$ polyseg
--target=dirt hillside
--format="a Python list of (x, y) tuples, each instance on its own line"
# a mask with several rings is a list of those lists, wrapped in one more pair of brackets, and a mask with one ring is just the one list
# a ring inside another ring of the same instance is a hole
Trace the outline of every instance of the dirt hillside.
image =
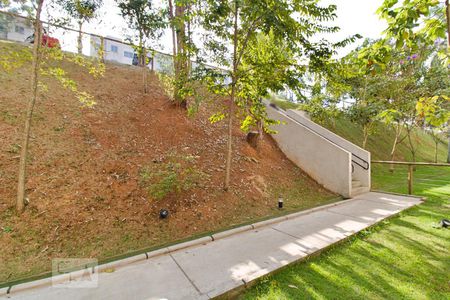
[[(64, 62), (63, 67), (82, 89), (94, 95), (97, 103), (93, 108), (83, 108), (75, 97), (52, 79), (43, 78), (49, 92), (40, 93), (33, 122), (27, 184), (28, 205), (23, 215), (16, 215), (14, 208), (18, 162), (26, 103), (29, 98), (29, 67), (19, 69), (9, 74), (1, 70), (0, 77), (0, 217), (0, 282), (6, 281), (50, 270), (50, 259), (56, 257), (96, 257), (100, 259), (146, 247), (159, 245), (209, 231), (217, 230), (259, 218), (277, 214), (276, 203), (279, 194), (285, 198), (286, 210), (306, 208), (324, 203), (336, 196), (325, 190), (289, 161), (280, 151), (270, 137), (265, 136), (258, 151), (249, 146), (237, 123), (234, 132), (234, 149), (231, 191), (225, 193), (221, 188), (225, 170), (226, 122), (211, 125), (208, 119), (219, 103), (204, 106), (194, 117), (188, 117), (185, 111), (171, 105), (155, 75), (150, 75), (150, 93), (144, 95), (140, 90), (141, 74), (138, 68), (108, 64), (105, 77), (94, 80), (83, 68)], [(196, 183), (180, 193), (170, 193), (160, 199), (153, 197), (143, 179), (143, 170), (154, 170), (156, 165), (164, 166), (172, 157), (192, 157), (191, 165), (200, 175)], [(170, 217), (164, 220), (159, 219), (159, 210), (169, 209)]]

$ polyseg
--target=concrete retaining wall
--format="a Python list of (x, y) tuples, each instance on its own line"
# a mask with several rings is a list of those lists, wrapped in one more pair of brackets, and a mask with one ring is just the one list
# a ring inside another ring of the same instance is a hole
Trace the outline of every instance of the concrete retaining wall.
[[(309, 119), (305, 116), (304, 112), (295, 110), (288, 110), (285, 114), (299, 123), (309, 128), (320, 135), (331, 141), (335, 144), (357, 156), (352, 156), (354, 169), (353, 178), (361, 182), (362, 186), (370, 188), (371, 179), (370, 162), (371, 161), (370, 152), (367, 151), (354, 144), (323, 127), (315, 123)], [(360, 159), (362, 159), (369, 163), (369, 168), (370, 169), (366, 170), (357, 164), (358, 163), (365, 166), (365, 163)]]
[(328, 140), (286, 114), (285, 112), (268, 106), (267, 111), (269, 118), (281, 121), (282, 124), (271, 127), (279, 133), (273, 135), (273, 137), (286, 156), (318, 182), (326, 188), (343, 196), (348, 198), (351, 194), (351, 183), (352, 179), (351, 170), (351, 153), (338, 145)]

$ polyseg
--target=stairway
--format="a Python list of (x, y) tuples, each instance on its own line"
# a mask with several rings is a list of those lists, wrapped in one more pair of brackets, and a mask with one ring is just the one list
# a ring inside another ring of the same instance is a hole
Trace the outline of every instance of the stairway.
[(294, 110), (288, 110), (286, 111), (266, 102), (268, 118), (280, 121), (280, 124), (271, 126), (271, 129), (278, 133), (272, 135), (279, 147), (289, 159), (306, 172), (319, 183), (329, 190), (341, 195), (345, 198), (352, 198), (356, 196), (370, 191), (371, 182), (370, 171), (370, 152), (367, 151), (337, 135), (309, 119), (305, 112)]
[(362, 182), (359, 180), (352, 178), (351, 192), (350, 197), (352, 198), (358, 195), (369, 192), (370, 190), (370, 188), (362, 185)]

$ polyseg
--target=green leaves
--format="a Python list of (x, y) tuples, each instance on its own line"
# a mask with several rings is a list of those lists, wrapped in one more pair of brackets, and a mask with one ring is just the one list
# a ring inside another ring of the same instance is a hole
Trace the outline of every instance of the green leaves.
[(159, 38), (162, 34), (162, 29), (167, 26), (165, 19), (165, 11), (154, 8), (152, 1), (144, 0), (116, 0), (122, 16), (124, 17), (130, 27), (138, 32), (138, 37), (140, 41), (139, 47), (142, 48), (143, 39), (154, 39)]
[(218, 113), (214, 113), (210, 118), (209, 116), (209, 120), (211, 123), (212, 124), (219, 122), (225, 118), (226, 117), (225, 113), (221, 112), (216, 112)]
[(93, 107), (96, 103), (94, 97), (88, 93), (84, 91), (79, 91), (77, 83), (73, 80), (69, 78), (65, 70), (59, 67), (50, 67), (45, 69), (41, 69), (41, 74), (47, 76), (52, 77), (58, 81), (64, 88), (69, 90), (74, 93), (76, 97), (84, 107)]
[(436, 0), (385, 0), (377, 12), (388, 23), (388, 27), (384, 32), (387, 39), (394, 39), (398, 49), (405, 47), (412, 49), (417, 49), (417, 43), (418, 39), (425, 39), (428, 44), (432, 44), (438, 38), (445, 38), (446, 29), (445, 12), (445, 4)]
[(401, 120), (402, 114), (401, 112), (395, 109), (387, 109), (383, 111), (378, 115), (378, 118), (388, 125), (393, 125), (391, 124), (397, 123)]
[[(205, 51), (219, 64), (229, 66), (231, 70), (229, 77), (233, 81), (227, 86), (222, 81), (208, 80), (208, 85), (214, 92), (231, 95), (231, 89), (235, 88), (235, 101), (241, 116), (241, 130), (246, 131), (261, 123), (269, 124), (273, 121), (267, 119), (265, 109), (262, 99), (266, 97), (271, 93), (276, 93), (287, 88), (300, 92), (304, 85), (301, 80), (308, 66), (299, 64), (300, 61), (308, 61), (310, 68), (319, 71), (331, 57), (336, 48), (344, 46), (357, 37), (353, 37), (339, 43), (331, 44), (324, 40), (318, 41), (312, 41), (311, 37), (319, 33), (332, 33), (338, 30), (336, 26), (328, 26), (323, 23), (331, 21), (336, 17), (336, 5), (321, 7), (316, 0), (275, 1), (271, 0), (225, 0), (219, 1), (207, 0), (203, 9), (204, 27), (208, 40)], [(211, 118), (212, 122), (222, 119), (223, 114), (219, 113)], [(230, 49), (226, 45), (235, 45), (235, 50), (230, 56)], [(228, 89), (228, 94), (223, 92)]]
[(437, 95), (430, 97), (424, 97), (420, 98), (416, 105), (416, 108), (418, 116), (424, 119), (430, 125), (437, 128), (440, 128), (450, 121), (450, 110), (445, 108), (445, 104), (450, 105), (450, 97), (445, 95)]
[(146, 188), (153, 199), (157, 200), (161, 200), (171, 195), (177, 195), (179, 194), (201, 186), (203, 182), (208, 180), (209, 175), (198, 169), (196, 165), (198, 157), (190, 156), (192, 155), (183, 156), (173, 153), (167, 157), (166, 161), (158, 163), (154, 163), (145, 167), (139, 172), (140, 178), (140, 185)]
[(19, 48), (12, 43), (7, 43), (3, 48), (3, 53), (0, 54), (0, 68), (7, 72), (11, 72), (25, 65), (30, 63), (32, 60), (32, 53), (30, 49), (26, 47), (21, 47)]
[(94, 18), (97, 12), (102, 5), (104, 0), (63, 0), (60, 4), (64, 9), (70, 16), (78, 21), (83, 22), (87, 22)]

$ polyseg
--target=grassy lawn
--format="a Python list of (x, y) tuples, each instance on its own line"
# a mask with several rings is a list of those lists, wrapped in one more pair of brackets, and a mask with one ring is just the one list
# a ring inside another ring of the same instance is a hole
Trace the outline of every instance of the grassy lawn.
[[(310, 260), (290, 266), (273, 276), (267, 276), (241, 296), (242, 299), (450, 299), (450, 230), (433, 228), (440, 219), (450, 217), (450, 168), (419, 167), (415, 173), (414, 194), (427, 196), (427, 201), (418, 207), (413, 208), (371, 229), (344, 243), (333, 248)], [(374, 189), (405, 193), (407, 188), (406, 179), (406, 168), (398, 167), (392, 175), (386, 167), (375, 166), (373, 173)]]

